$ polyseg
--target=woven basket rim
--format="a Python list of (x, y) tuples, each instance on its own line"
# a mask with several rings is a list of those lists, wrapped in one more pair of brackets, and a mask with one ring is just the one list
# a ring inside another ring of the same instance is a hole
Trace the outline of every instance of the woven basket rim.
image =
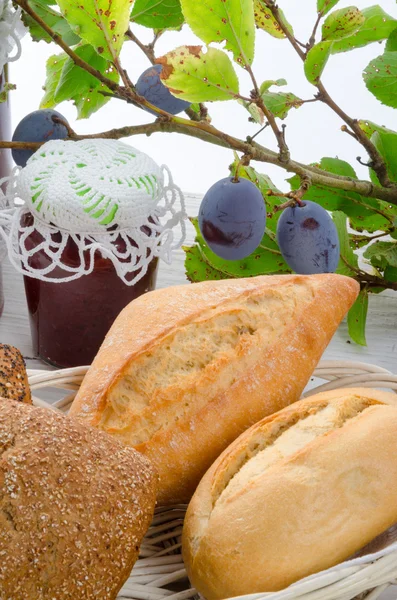
[[(186, 600), (198, 597), (197, 591), (189, 586), (189, 582), (184, 590), (174, 593), (165, 586), (185, 578), (186, 574), (183, 564), (180, 548), (180, 535), (185, 505), (156, 508), (154, 520), (145, 538), (141, 548), (141, 557), (136, 563), (129, 579), (120, 592), (117, 600)], [(374, 600), (390, 585), (397, 579), (397, 540), (377, 552), (349, 560), (298, 581), (280, 592), (252, 594), (234, 597), (232, 600), (348, 600), (368, 592), (365, 600)], [(311, 378), (326, 380), (324, 384), (314, 386), (303, 394), (303, 398), (322, 391), (332, 390), (343, 387), (363, 387), (387, 389), (397, 392), (397, 375), (377, 365), (356, 361), (322, 360), (317, 366)], [(34, 405), (66, 412), (89, 366), (64, 369), (28, 369), (29, 382), (33, 391), (46, 387), (59, 388), (72, 391), (66, 398), (52, 404), (33, 396)], [(166, 544), (163, 549), (157, 544)]]

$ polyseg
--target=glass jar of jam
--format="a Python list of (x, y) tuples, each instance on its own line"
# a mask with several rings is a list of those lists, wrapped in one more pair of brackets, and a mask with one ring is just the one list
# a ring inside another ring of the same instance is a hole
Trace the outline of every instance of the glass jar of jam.
[[(32, 340), (35, 353), (45, 362), (58, 367), (70, 367), (87, 365), (91, 363), (115, 318), (126, 305), (139, 296), (154, 289), (157, 275), (157, 257), (149, 263), (147, 271), (138, 282), (130, 286), (120, 279), (111, 260), (104, 257), (97, 251), (94, 257), (94, 267), (92, 272), (71, 281), (63, 282), (44, 281), (24, 275), (24, 282), (30, 321)], [(62, 254), (62, 262), (66, 267), (75, 268), (80, 264), (79, 249), (70, 237)], [(33, 269), (44, 269), (52, 261), (44, 250), (37, 250), (28, 261)], [(35, 249), (42, 241), (41, 234), (35, 229), (25, 242), (26, 249)], [(50, 277), (62, 279), (69, 274), (64, 270), (56, 266)], [(32, 225), (33, 219), (31, 213), (25, 213), (22, 218), (24, 226)], [(125, 248), (122, 238), (117, 238), (115, 244), (117, 250), (122, 252)], [(88, 263), (88, 255), (84, 258)]]
[[(0, 103), (0, 140), (5, 141), (11, 139), (11, 124), (9, 100), (7, 98), (6, 102)], [(0, 179), (9, 175), (12, 167), (11, 151), (7, 149), (0, 149)], [(4, 307), (4, 298), (2, 274), (2, 264), (0, 263), (0, 317)], [(6, 65), (4, 72), (0, 74), (0, 93), (3, 91), (4, 85), (7, 79), (7, 67)], [(0, 260), (2, 260), (1, 247), (0, 249)]]

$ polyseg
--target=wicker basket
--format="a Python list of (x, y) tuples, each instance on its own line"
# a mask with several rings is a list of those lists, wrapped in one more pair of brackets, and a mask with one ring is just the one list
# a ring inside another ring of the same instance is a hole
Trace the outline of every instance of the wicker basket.
[[(141, 546), (140, 559), (136, 562), (129, 579), (120, 592), (118, 599), (157, 600), (185, 600), (198, 597), (196, 590), (189, 585), (181, 554), (181, 534), (186, 506), (181, 505), (167, 508), (157, 508), (150, 528)], [(263, 598), (271, 600), (350, 600), (354, 598), (362, 600), (374, 600), (397, 579), (397, 527), (388, 536), (379, 537), (377, 552), (372, 545), (369, 553), (299, 581), (281, 592), (252, 594), (238, 598), (246, 600), (259, 600)], [(397, 392), (397, 376), (382, 368), (368, 364), (354, 362), (322, 361), (315, 371), (309, 389), (304, 395), (308, 396), (318, 392), (341, 387), (361, 386), (391, 389)], [(66, 391), (62, 399), (52, 404), (34, 396), (34, 404), (56, 410), (67, 411), (88, 367), (80, 367), (55, 371), (29, 370), (29, 381), (33, 392), (45, 387), (58, 388), (56, 392), (59, 398), (59, 389)], [(328, 382), (317, 386), (318, 379)]]

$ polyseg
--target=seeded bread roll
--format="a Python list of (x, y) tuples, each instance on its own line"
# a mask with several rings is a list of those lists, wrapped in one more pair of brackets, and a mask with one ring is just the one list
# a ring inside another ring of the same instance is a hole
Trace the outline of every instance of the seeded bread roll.
[(162, 505), (189, 501), (203, 474), (225, 447), (256, 421), (297, 400), (341, 320), (356, 298), (359, 287), (353, 279), (333, 274), (311, 276), (287, 275), (206, 282), (157, 290), (141, 296), (124, 309), (115, 321), (85, 378), (71, 408), (71, 413), (86, 424), (98, 427), (148, 456), (156, 466), (160, 475), (158, 502)]
[(14, 600), (114, 600), (138, 556), (139, 546), (151, 520), (155, 504), (156, 478), (148, 459), (93, 428), (86, 428), (70, 418), (47, 410), (0, 399), (0, 598)]
[(32, 404), (30, 389), (27, 376), (25, 364), (24, 360), (20, 351), (16, 348), (7, 344), (0, 344), (0, 398), (3, 398)]
[[(298, 580), (344, 561), (397, 522), (397, 407), (395, 394), (375, 391), (345, 389), (318, 395), (296, 403), (254, 425), (225, 450), (202, 479), (189, 505), (183, 528), (183, 556), (191, 583), (208, 600), (217, 600), (246, 594), (281, 590)], [(380, 398), (391, 405), (380, 403)]]

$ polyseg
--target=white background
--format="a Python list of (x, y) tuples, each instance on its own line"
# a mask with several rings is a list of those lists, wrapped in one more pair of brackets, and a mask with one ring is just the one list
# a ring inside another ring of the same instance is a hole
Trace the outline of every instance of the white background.
[[(142, 135), (129, 138), (128, 143), (151, 155), (159, 163), (166, 163), (172, 170), (175, 180), (185, 191), (204, 193), (214, 182), (228, 174), (228, 166), (233, 160), (232, 152), (179, 134), (156, 133), (149, 137)], [(356, 162), (356, 155), (365, 156), (365, 151), (348, 135), (340, 131), (341, 121), (331, 110), (319, 103), (311, 103), (291, 111), (287, 121), (287, 139), (293, 158), (305, 162), (317, 161), (324, 156), (335, 156), (353, 162), (360, 177), (367, 178), (367, 170)], [(362, 78), (362, 72), (371, 59), (382, 53), (383, 44), (376, 43), (364, 48), (331, 57), (323, 77), (324, 83), (331, 95), (350, 116), (369, 119), (392, 128), (397, 128), (397, 118), (394, 109), (383, 106), (367, 91)], [(18, 85), (11, 98), (13, 128), (28, 113), (38, 108), (45, 79), (45, 63), (48, 56), (59, 51), (54, 44), (34, 43), (26, 36), (23, 42), (23, 55), (19, 61), (12, 64), (10, 80)], [(287, 40), (277, 40), (258, 30), (253, 70), (258, 80), (285, 78), (288, 83), (287, 89), (304, 99), (312, 98), (316, 90), (305, 79), (301, 61)], [(88, 120), (76, 121), (76, 110), (71, 102), (60, 104), (58, 108), (78, 133), (100, 132), (110, 128), (149, 122), (155, 118), (135, 107), (118, 100), (112, 100)], [(247, 121), (248, 113), (234, 101), (209, 104), (214, 126), (243, 139), (257, 131), (258, 126)], [(316, 17), (315, 0), (280, 0), (279, 4), (294, 27), (295, 35), (304, 43), (308, 40)], [(131, 42), (126, 42), (121, 55), (122, 62), (134, 82), (150, 64), (141, 51)], [(156, 45), (156, 55), (160, 56), (178, 45), (200, 42), (185, 25), (181, 33), (167, 32)], [(253, 164), (259, 171), (268, 173), (284, 191), (288, 191), (285, 172), (272, 165)], [(246, 73), (236, 65), (241, 83), (241, 93), (248, 96), (251, 86)], [(258, 137), (259, 142), (273, 149), (277, 148), (269, 128)], [(395, 0), (380, 0), (380, 4), (385, 11), (397, 18), (397, 6)], [(150, 31), (134, 25), (134, 32), (144, 41), (151, 41)], [(375, 3), (366, 0), (356, 0), (355, 5), (362, 9)], [(354, 3), (341, 1), (337, 8)]]

